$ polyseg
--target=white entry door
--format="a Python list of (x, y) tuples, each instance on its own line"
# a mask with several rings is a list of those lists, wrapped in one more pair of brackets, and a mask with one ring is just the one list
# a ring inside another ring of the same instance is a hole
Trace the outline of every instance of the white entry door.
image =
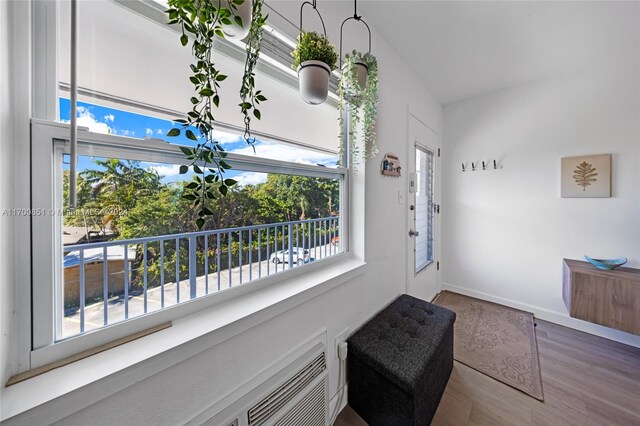
[(414, 117), (410, 115), (409, 124), (409, 132), (410, 140), (408, 165), (409, 169), (409, 195), (407, 204), (409, 229), (407, 230), (408, 256), (407, 293), (419, 298), (430, 301), (439, 290), (437, 260), (439, 228), (438, 216), (439, 206), (436, 200), (437, 190), (436, 179), (438, 143), (438, 135)]

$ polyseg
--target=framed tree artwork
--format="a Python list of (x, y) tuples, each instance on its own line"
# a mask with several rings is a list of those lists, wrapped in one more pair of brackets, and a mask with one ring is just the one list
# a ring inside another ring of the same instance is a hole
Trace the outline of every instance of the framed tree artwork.
[(561, 159), (561, 197), (566, 198), (607, 198), (611, 197), (611, 154), (596, 155), (572, 157), (566, 157)]

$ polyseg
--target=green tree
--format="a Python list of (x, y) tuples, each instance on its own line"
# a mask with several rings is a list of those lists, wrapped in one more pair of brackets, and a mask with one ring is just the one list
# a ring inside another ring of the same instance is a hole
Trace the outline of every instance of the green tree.
[(299, 220), (336, 215), (339, 190), (339, 182), (334, 180), (299, 176), (282, 175), (270, 174), (266, 182), (257, 188), (256, 194), (259, 204), (259, 212), (262, 217), (272, 222)]
[(183, 232), (183, 227), (180, 209), (182, 207), (181, 196), (181, 189), (175, 186), (163, 186), (157, 194), (143, 196), (137, 199), (135, 205), (127, 211), (120, 221), (120, 239), (129, 239)]
[[(109, 228), (117, 233), (121, 217), (136, 206), (139, 199), (159, 193), (163, 185), (157, 172), (143, 168), (138, 161), (111, 159), (93, 160), (97, 167), (83, 171), (78, 174), (78, 199), (77, 208), (65, 218), (65, 225), (89, 226), (103, 230)], [(65, 178), (63, 184), (64, 205), (68, 209), (68, 199), (69, 183), (68, 172), (65, 172)]]
[(77, 179), (77, 208), (73, 209), (69, 209), (69, 171), (63, 171), (63, 203), (65, 207), (65, 213), (63, 221), (65, 226), (69, 226), (84, 227), (87, 235), (92, 231), (96, 231), (103, 234), (106, 232), (107, 228), (102, 216), (91, 213), (102, 210), (101, 203), (91, 199), (91, 185), (80, 174)]

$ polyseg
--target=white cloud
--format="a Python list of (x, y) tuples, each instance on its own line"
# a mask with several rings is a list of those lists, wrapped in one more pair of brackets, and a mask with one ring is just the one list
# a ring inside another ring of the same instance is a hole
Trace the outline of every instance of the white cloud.
[(127, 130), (122, 130), (121, 133), (124, 136), (135, 136), (135, 131)]
[(168, 177), (177, 175), (181, 174), (179, 172), (180, 165), (156, 165), (154, 166), (150, 166), (149, 169), (152, 170), (156, 171), (161, 177)]
[(115, 116), (113, 114), (109, 114), (104, 117), (105, 121), (109, 122), (109, 121), (113, 122), (115, 120)]
[(161, 135), (165, 134), (164, 133), (162, 129), (157, 129), (156, 132), (156, 134)]
[[(87, 107), (79, 106), (77, 108), (77, 125), (83, 127), (87, 127), (91, 132), (98, 133), (107, 134), (114, 133), (112, 129), (105, 123), (101, 122), (100, 123)], [(63, 120), (63, 122), (68, 123), (71, 121), (69, 120)]]
[(307, 150), (286, 145), (264, 142), (255, 145), (256, 151), (255, 155), (251, 146), (247, 146), (229, 151), (238, 154), (252, 156), (254, 155), (259, 157), (272, 159), (303, 164), (326, 164), (335, 163), (336, 159), (335, 155), (326, 154), (310, 150)]
[(212, 131), (212, 136), (214, 140), (216, 140), (221, 144), (226, 144), (238, 142), (243, 141), (243, 138), (240, 136), (220, 131), (216, 130)]
[(256, 185), (267, 181), (267, 173), (251, 172), (245, 172), (233, 177), (233, 179), (237, 181), (239, 186), (252, 185)]
[(148, 136), (152, 136), (154, 132), (153, 131), (152, 129), (148, 128), (146, 128), (145, 134)]

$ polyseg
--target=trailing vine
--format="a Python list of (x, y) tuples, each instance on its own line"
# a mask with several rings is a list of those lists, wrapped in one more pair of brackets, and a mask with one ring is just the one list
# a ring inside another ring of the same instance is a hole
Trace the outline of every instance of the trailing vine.
[[(378, 95), (378, 72), (377, 59), (369, 53), (363, 54), (354, 50), (351, 55), (346, 53), (340, 82), (338, 87), (339, 103), (339, 117), (340, 133), (339, 158), (342, 159), (346, 146), (345, 135), (350, 142), (350, 150), (355, 164), (359, 158), (363, 163), (372, 158), (378, 153), (377, 142), (377, 136), (375, 130), (375, 124), (377, 117)], [(367, 83), (362, 89), (358, 82), (358, 63), (367, 66)], [(345, 124), (344, 119), (345, 107), (349, 113), (350, 121), (349, 131), (346, 136), (343, 131)], [(358, 142), (358, 131), (363, 132), (364, 145), (363, 150)]]
[(245, 127), (244, 138), (247, 143), (253, 146), (255, 142), (255, 138), (251, 137), (251, 132), (250, 127), (251, 117), (248, 111), (253, 110), (253, 116), (258, 119), (261, 119), (261, 113), (257, 106), (262, 102), (267, 100), (260, 90), (254, 91), (255, 85), (255, 75), (254, 70), (258, 60), (262, 40), (263, 28), (267, 20), (268, 16), (262, 16), (262, 0), (254, 0), (252, 14), (253, 17), (246, 47), (246, 58), (243, 77), (240, 92), (241, 102), (239, 105), (244, 116), (244, 121)]
[[(214, 109), (219, 107), (220, 97), (218, 93), (220, 85), (228, 77), (216, 67), (213, 57), (215, 36), (225, 38), (222, 25), (243, 25), (241, 17), (237, 15), (237, 7), (249, 0), (169, 0), (167, 13), (171, 24), (179, 25), (182, 33), (180, 39), (182, 46), (187, 46), (192, 38), (191, 49), (195, 61), (190, 66), (192, 74), (189, 78), (194, 87), (194, 95), (190, 99), (192, 106), (185, 119), (174, 120), (182, 126), (170, 130), (166, 136), (176, 137), (183, 133), (189, 139), (196, 142), (195, 147), (179, 147), (191, 163), (180, 166), (180, 174), (186, 174), (191, 168), (195, 174), (192, 181), (185, 186), (183, 197), (193, 202), (194, 206), (199, 208), (196, 224), (200, 228), (204, 227), (205, 217), (214, 214), (207, 206), (207, 201), (227, 194), (229, 188), (237, 183), (234, 179), (224, 178), (224, 172), (232, 167), (224, 160), (227, 154), (221, 144), (213, 136), (215, 120)], [(240, 92), (242, 101), (239, 105), (244, 116), (245, 130), (244, 137), (246, 142), (253, 146), (256, 138), (251, 138), (249, 111), (253, 110), (253, 115), (259, 120), (261, 115), (256, 106), (267, 98), (258, 90), (254, 90), (255, 81), (254, 68), (258, 59), (263, 27), (266, 21), (261, 12), (262, 0), (253, 0), (253, 15), (246, 50), (247, 57)], [(193, 128), (197, 129), (199, 136), (194, 133)]]

